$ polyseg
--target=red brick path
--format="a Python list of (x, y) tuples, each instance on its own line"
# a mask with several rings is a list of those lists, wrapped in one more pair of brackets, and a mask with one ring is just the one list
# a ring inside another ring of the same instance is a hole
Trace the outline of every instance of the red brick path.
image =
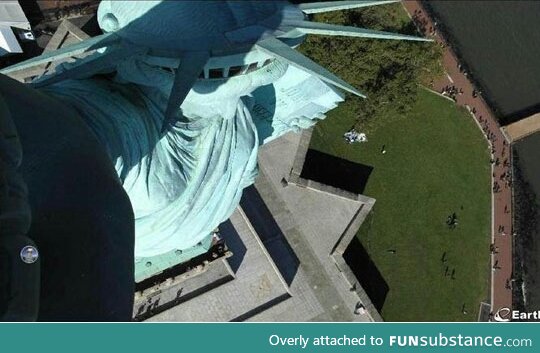
[(430, 36), (444, 48), (443, 63), (447, 76), (433, 83), (432, 89), (441, 93), (448, 87), (456, 87), (452, 90), (457, 93), (453, 97), (458, 105), (467, 107), (472, 111), (471, 115), (483, 131), (492, 151), (492, 186), (498, 185), (499, 189), (492, 194), (492, 242), (491, 249), (485, 249), (486, 253), (491, 252), (491, 296), (492, 312), (496, 313), (499, 308), (505, 307), (512, 308), (512, 272), (513, 260), (512, 198), (511, 171), (511, 149), (508, 141), (503, 134), (498, 123), (489, 107), (481, 96), (473, 97), (474, 86), (468, 79), (465, 73), (461, 72), (458, 61), (452, 49), (447, 45), (445, 40), (434, 25), (432, 21), (418, 0), (409, 0), (401, 2), (419, 27), (426, 29), (426, 35)]

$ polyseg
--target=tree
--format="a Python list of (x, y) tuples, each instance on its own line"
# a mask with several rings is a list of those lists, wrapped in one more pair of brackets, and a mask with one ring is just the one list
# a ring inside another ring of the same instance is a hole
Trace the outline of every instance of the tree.
[[(436, 43), (382, 40), (344, 37), (309, 36), (300, 49), (303, 53), (341, 77), (367, 95), (367, 100), (350, 95), (344, 104), (350, 105), (358, 117), (356, 124), (358, 128), (364, 129), (380, 116), (395, 113), (404, 117), (416, 100), (420, 83), (428, 83), (443, 73), (441, 62), (442, 50)], [(315, 21), (380, 30), (412, 35), (419, 35), (414, 25), (407, 16), (400, 4), (387, 6), (378, 6), (365, 9), (318, 14), (313, 17)]]

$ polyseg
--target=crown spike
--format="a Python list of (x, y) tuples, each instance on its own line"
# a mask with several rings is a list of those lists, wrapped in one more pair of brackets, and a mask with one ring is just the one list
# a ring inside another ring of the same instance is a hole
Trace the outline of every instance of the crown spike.
[(329, 24), (317, 22), (303, 21), (292, 21), (286, 23), (306, 34), (337, 36), (357, 37), (366, 38), (398, 40), (423, 41), (432, 41), (431, 39), (420, 37), (406, 35), (396, 34), (388, 32), (378, 31), (361, 28)]
[(90, 38), (90, 39), (49, 52), (45, 53), (40, 56), (19, 63), (0, 70), (0, 73), (5, 74), (26, 69), (48, 63), (50, 62), (64, 59), (94, 50), (102, 48), (118, 43), (121, 38), (111, 33), (109, 33)]
[(299, 5), (299, 7), (304, 13), (309, 14), (342, 10), (345, 10), (359, 8), (372, 6), (381, 5), (392, 3), (399, 2), (399, 0), (359, 0), (355, 1), (330, 1), (326, 2), (304, 3)]
[(30, 84), (35, 88), (38, 88), (50, 85), (68, 79), (80, 79), (92, 76), (99, 73), (109, 70), (114, 69), (118, 62), (137, 54), (144, 53), (147, 49), (140, 47), (133, 47), (122, 46), (115, 48), (110, 48), (110, 51), (101, 56), (94, 58), (89, 58), (80, 64), (69, 68), (64, 71), (43, 76)]
[(275, 38), (269, 38), (258, 42), (255, 46), (260, 50), (302, 70), (312, 74), (324, 81), (363, 98), (366, 97), (361, 92), (324, 68), (302, 54)]

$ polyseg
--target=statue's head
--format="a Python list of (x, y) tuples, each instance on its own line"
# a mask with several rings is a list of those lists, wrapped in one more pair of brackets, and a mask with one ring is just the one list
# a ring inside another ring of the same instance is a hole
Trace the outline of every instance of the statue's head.
[(162, 55), (202, 50), (214, 52), (212, 56), (232, 53), (251, 48), (259, 41), (268, 37), (293, 38), (303, 37), (303, 34), (286, 23), (305, 20), (305, 15), (298, 7), (286, 1), (125, 1), (101, 1), (98, 11), (98, 22), (104, 32), (114, 32), (138, 45), (149, 47)]
[[(172, 85), (176, 71), (186, 53), (203, 51), (209, 53), (204, 66), (185, 101), (184, 106), (216, 105), (228, 110), (233, 107), (225, 107), (224, 102), (230, 102), (231, 96), (236, 98), (249, 94), (259, 87), (273, 82), (281, 77), (286, 70), (287, 63), (278, 61), (274, 56), (266, 52), (255, 49), (255, 44), (263, 39), (280, 37), (292, 47), (301, 43), (306, 35), (286, 24), (289, 21), (302, 21), (305, 17), (304, 13), (296, 6), (284, 1), (148, 1), (128, 2), (107, 0), (101, 2), (98, 11), (98, 22), (104, 32), (113, 33), (125, 41), (148, 49), (145, 53), (125, 62), (119, 66), (119, 74), (127, 81), (150, 85), (149, 76), (154, 77), (157, 85), (170, 89), (164, 82), (168, 81)], [(144, 69), (145, 73), (137, 72)]]

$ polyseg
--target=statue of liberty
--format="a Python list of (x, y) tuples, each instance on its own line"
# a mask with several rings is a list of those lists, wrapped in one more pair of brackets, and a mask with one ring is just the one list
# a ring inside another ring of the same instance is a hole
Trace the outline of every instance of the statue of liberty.
[[(42, 282), (39, 318), (46, 320), (128, 320), (131, 314), (134, 278), (139, 281), (208, 251), (216, 239), (215, 229), (230, 216), (239, 203), (243, 189), (252, 184), (257, 176), (257, 154), (259, 146), (288, 132), (308, 128), (344, 99), (340, 89), (361, 96), (359, 91), (295, 50), (307, 34), (334, 35), (403, 40), (425, 40), (420, 38), (308, 21), (307, 14), (389, 3), (393, 1), (344, 1), (294, 5), (284, 1), (108, 1), (100, 3), (97, 18), (104, 34), (7, 68), (0, 72), (6, 73), (87, 53), (85, 57), (58, 65), (53, 71), (33, 80), (28, 87), (0, 76), (0, 92), (5, 120), (12, 121), (10, 131), (18, 140), (19, 151), (8, 165), (14, 170), (17, 166), (28, 189), (28, 207), (3, 218), (16, 225), (9, 229), (34, 240), (40, 253)], [(87, 304), (75, 299), (58, 302), (43, 299), (44, 291), (62, 298), (70, 286), (80, 289), (73, 294), (87, 299)], [(21, 186), (11, 199), (23, 199), (27, 192)], [(49, 255), (58, 247), (64, 248), (62, 257)], [(12, 172), (13, 185), (19, 185), (21, 180)], [(81, 281), (92, 281), (87, 287), (77, 285)]]

